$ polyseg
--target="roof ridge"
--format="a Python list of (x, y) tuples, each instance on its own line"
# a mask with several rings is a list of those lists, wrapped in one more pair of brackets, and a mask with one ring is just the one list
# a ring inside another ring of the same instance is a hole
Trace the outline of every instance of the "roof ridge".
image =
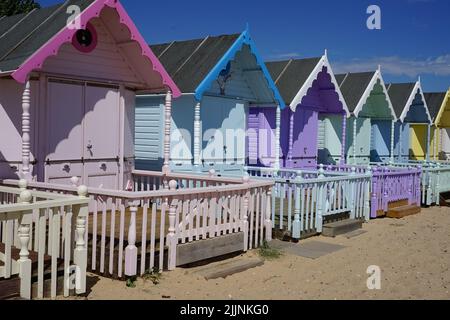
[(277, 78), (274, 82), (276, 85), (278, 82), (282, 77), (292, 63), (293, 61), (293, 59), (289, 59), (291, 60), (288, 60), (286, 65), (281, 72)]
[(34, 34), (37, 30), (58, 13), (62, 10), (62, 8), (66, 6), (70, 1), (71, 0), (67, 0), (59, 6), (42, 22), (27, 35), (6, 53), (2, 56), (1, 55), (0, 60), (2, 60), (6, 58), (12, 52), (18, 47), (22, 44)]
[(173, 74), (174, 77), (188, 62), (198, 51), (203, 45), (210, 37), (211, 36), (207, 36), (207, 37), (203, 39), (203, 40), (191, 54), (182, 64)]
[[(36, 8), (33, 9), (24, 15), (24, 17), (17, 22), (7, 30), (1, 35), (0, 34), (0, 39), (2, 38), (11, 31), (14, 30), (14, 29), (34, 12), (38, 9)], [(1, 20), (5, 18), (7, 16), (2, 16), (0, 19)]]

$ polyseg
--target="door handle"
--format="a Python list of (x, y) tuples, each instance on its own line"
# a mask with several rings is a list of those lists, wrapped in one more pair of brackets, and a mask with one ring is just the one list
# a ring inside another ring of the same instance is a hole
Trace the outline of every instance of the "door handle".
[(90, 150), (93, 148), (93, 145), (89, 143), (87, 146), (87, 149)]

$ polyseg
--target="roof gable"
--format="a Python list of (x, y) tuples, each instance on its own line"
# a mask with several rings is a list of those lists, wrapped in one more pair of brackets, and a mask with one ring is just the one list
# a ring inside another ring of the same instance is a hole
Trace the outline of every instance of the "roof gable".
[(224, 35), (213, 37), (206, 37), (201, 39), (197, 39), (182, 41), (176, 41), (169, 43), (152, 45), (151, 47), (154, 52), (158, 52), (158, 57), (170, 75), (177, 84), (183, 93), (194, 93), (203, 80), (219, 62), (220, 60), (231, 47), (239, 37), (239, 34)]
[[(248, 48), (250, 53), (254, 57), (253, 61), (245, 61), (247, 72), (246, 80), (255, 93), (259, 103), (268, 103), (267, 99), (262, 99), (270, 92), (272, 103), (277, 103), (281, 108), (285, 108), (285, 103), (273, 81), (266, 66), (263, 61), (258, 52), (256, 46), (247, 28), (242, 34), (224, 35), (184, 41), (180, 41), (152, 46), (152, 48), (159, 53), (159, 57), (183, 93), (194, 93), (196, 100), (200, 101), (204, 95), (213, 87), (220, 74), (225, 70), (229, 69), (230, 63), (238, 58), (238, 53), (245, 51), (244, 48)], [(264, 90), (258, 88), (266, 87)], [(262, 93), (258, 97), (258, 92)]]
[[(67, 7), (71, 5), (77, 5), (81, 8), (81, 12), (77, 19), (80, 23), (81, 28), (85, 28), (91, 20), (106, 15), (108, 22), (114, 28), (114, 34), (126, 47), (125, 51), (129, 54), (128, 59), (141, 62), (140, 66), (146, 66), (143, 70), (138, 71), (143, 74), (146, 85), (145, 90), (160, 90), (166, 87), (172, 90), (174, 97), (178, 97), (181, 93), (146, 43), (122, 5), (118, 0), (68, 0), (63, 4), (53, 7), (35, 10), (8, 31), (3, 35), (12, 39), (13, 36), (17, 37), (16, 42), (7, 53), (0, 57), (0, 68), (4, 71), (12, 71), (12, 78), (21, 83), (25, 82), (30, 72), (41, 69), (48, 57), (57, 55), (60, 48), (66, 43), (70, 43), (77, 29), (67, 23), (68, 18)], [(34, 25), (34, 30), (29, 30), (28, 24)], [(2, 40), (2, 49), (4, 44)]]
[[(350, 116), (346, 103), (333, 72), (326, 53), (321, 57), (285, 61), (271, 62), (267, 63), (268, 68), (275, 79), (277, 85), (285, 100), (289, 102), (291, 109), (295, 112), (298, 106), (303, 103), (309, 92), (318, 90), (320, 86), (326, 82), (327, 90), (332, 92), (327, 94), (326, 105), (334, 105), (332, 113), (337, 112), (336, 109), (345, 111)], [(306, 99), (308, 104), (310, 103), (309, 99)]]
[(428, 109), (426, 100), (424, 96), (420, 81), (420, 80), (415, 83), (408, 83), (392, 84), (388, 85), (388, 91), (398, 119), (403, 122), (417, 122), (414, 118), (422, 114), (424, 115), (422, 120), (431, 124), (432, 120), (430, 113)]
[(368, 117), (381, 118), (390, 117), (396, 121), (397, 118), (380, 70), (379, 68), (377, 71), (370, 72), (352, 73), (337, 75), (336, 77), (348, 106), (350, 111), (357, 117), (361, 115)]

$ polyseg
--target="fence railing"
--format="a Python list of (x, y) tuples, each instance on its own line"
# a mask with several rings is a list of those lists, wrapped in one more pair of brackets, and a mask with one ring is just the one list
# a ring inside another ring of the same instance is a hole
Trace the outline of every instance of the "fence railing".
[[(76, 294), (82, 294), (86, 292), (86, 277), (87, 249), (85, 239), (88, 203), (87, 188), (82, 186), (73, 192), (79, 196), (69, 196), (51, 193), (27, 190), (27, 182), (23, 180), (16, 183), (19, 188), (0, 186), (0, 243), (2, 247), (0, 251), (0, 260), (4, 263), (0, 270), (0, 278), (7, 279), (18, 275), (20, 279), (20, 297), (27, 299), (32, 299), (32, 278), (37, 278), (37, 292), (35, 297), (44, 299), (44, 287), (46, 283), (46, 279), (50, 278), (49, 282), (51, 298), (56, 298), (58, 290), (61, 286), (65, 297), (69, 296), (71, 290), (75, 290)], [(58, 277), (62, 270), (64, 280), (62, 284), (58, 281)]]
[(359, 173), (363, 173), (371, 170), (373, 175), (371, 189), (371, 218), (375, 218), (388, 212), (390, 204), (401, 201), (408, 201), (409, 205), (415, 204), (420, 206), (422, 171), (420, 167), (409, 166), (409, 167), (382, 166), (378, 164), (373, 166), (354, 166), (346, 165), (330, 166), (326, 169), (338, 172), (347, 172), (347, 174), (355, 170)]
[(370, 220), (370, 185), (372, 175), (370, 171), (360, 174), (353, 171), (350, 175), (328, 171), (321, 167), (318, 171), (286, 170), (277, 170), (266, 168), (248, 167), (247, 172), (255, 178), (267, 179), (275, 182), (274, 190), (272, 194), (272, 219), (277, 229), (289, 231), (293, 239), (299, 239), (308, 234), (322, 232), (324, 217), (345, 213), (349, 213), (350, 218)]
[[(89, 188), (89, 216), (87, 228), (86, 240), (89, 244), (89, 270), (106, 276), (119, 277), (141, 275), (154, 270), (173, 270), (177, 266), (176, 255), (178, 245), (240, 232), (244, 233), (244, 249), (256, 248), (266, 240), (272, 240), (272, 221), (269, 212), (273, 182), (244, 179), (220, 178), (212, 175), (203, 176), (179, 174), (166, 176), (159, 173), (136, 171), (131, 189), (136, 191), (118, 191)], [(65, 186), (42, 183), (30, 183), (30, 187), (40, 190), (69, 194), (74, 194), (77, 188), (73, 186)], [(16, 185), (17, 181), (6, 180), (5, 184)]]
[(408, 163), (396, 163), (390, 164), (388, 166), (406, 168), (421, 168), (422, 172), (421, 189), (421, 204), (428, 206), (435, 204), (439, 205), (440, 203), (441, 194), (450, 192), (450, 165), (445, 162), (433, 161), (428, 162), (426, 161), (412, 161)]

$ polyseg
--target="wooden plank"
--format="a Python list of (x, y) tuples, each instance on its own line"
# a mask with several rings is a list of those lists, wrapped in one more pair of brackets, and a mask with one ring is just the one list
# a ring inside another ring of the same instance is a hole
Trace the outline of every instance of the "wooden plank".
[(387, 215), (388, 218), (400, 219), (408, 216), (417, 214), (421, 212), (421, 208), (417, 206), (402, 206), (404, 207), (400, 207), (389, 210), (388, 214)]
[(260, 259), (238, 259), (240, 260), (230, 261), (223, 263), (216, 264), (195, 271), (195, 273), (200, 275), (207, 280), (211, 280), (216, 279), (223, 278), (255, 268), (264, 265), (264, 260)]
[(227, 235), (210, 239), (193, 242), (194, 243), (181, 244), (177, 246), (177, 266), (180, 266), (221, 256), (232, 253), (239, 252), (244, 250), (244, 232), (228, 235)]

